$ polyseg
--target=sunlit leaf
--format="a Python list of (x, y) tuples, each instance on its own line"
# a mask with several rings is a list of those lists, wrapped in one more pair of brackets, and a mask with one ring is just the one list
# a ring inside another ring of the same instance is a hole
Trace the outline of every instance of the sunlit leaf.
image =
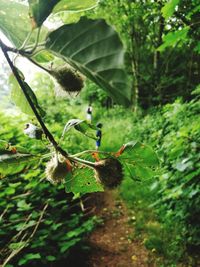
[(20, 46), (23, 42), (31, 28), (29, 21), (28, 12), (28, 7), (20, 3), (13, 2), (6, 0), (1, 0), (0, 3), (0, 27), (1, 31), (5, 34), (8, 39), (17, 46)]
[[(31, 30), (31, 24), (30, 22), (28, 6), (22, 3), (15, 1), (1, 0), (0, 3), (0, 29), (6, 36), (15, 46), (20, 47), (23, 43), (27, 36)], [(33, 32), (29, 41), (29, 44), (33, 44), (36, 39), (37, 32)], [(44, 26), (40, 35), (40, 40), (42, 40), (46, 34), (47, 30)]]
[(115, 99), (116, 102), (126, 105), (130, 105), (130, 88), (124, 68), (124, 54), (123, 47), (118, 35), (112, 27), (108, 26), (104, 20), (93, 20), (83, 17), (78, 23), (74, 24), (65, 25), (50, 33), (46, 41), (46, 48), (50, 51), (56, 54), (56, 56), (61, 57), (67, 62), (97, 84)]
[(62, 0), (57, 4), (53, 10), (53, 13), (56, 13), (62, 11), (80, 11), (89, 9), (93, 8), (97, 5), (99, 1), (97, 0), (66, 0)]
[(188, 30), (189, 32), (189, 27), (187, 26), (188, 27), (184, 27), (183, 29), (172, 32), (170, 32), (163, 37), (163, 44), (157, 48), (157, 50), (162, 52), (163, 51), (168, 47), (171, 47), (175, 45), (179, 42), (185, 42), (183, 41), (187, 38)]
[(177, 5), (179, 4), (180, 0), (169, 0), (164, 6), (161, 11), (164, 18), (167, 19), (172, 16), (174, 12)]
[(37, 61), (39, 63), (48, 63), (49, 61), (53, 61), (54, 57), (52, 54), (47, 51), (42, 51), (40, 52), (33, 57), (33, 59)]

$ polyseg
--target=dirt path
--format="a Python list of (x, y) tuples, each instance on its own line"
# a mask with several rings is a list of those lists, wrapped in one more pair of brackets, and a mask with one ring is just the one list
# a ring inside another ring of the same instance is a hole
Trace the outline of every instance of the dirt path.
[(88, 242), (91, 248), (89, 255), (88, 264), (89, 267), (154, 267), (153, 259), (149, 252), (144, 247), (139, 241), (134, 238), (133, 228), (128, 223), (129, 219), (128, 212), (123, 202), (117, 199), (117, 195), (116, 192), (110, 192), (98, 193), (96, 199), (95, 197), (97, 207), (96, 214), (102, 218), (103, 218), (104, 223), (98, 227), (92, 233), (88, 239)]

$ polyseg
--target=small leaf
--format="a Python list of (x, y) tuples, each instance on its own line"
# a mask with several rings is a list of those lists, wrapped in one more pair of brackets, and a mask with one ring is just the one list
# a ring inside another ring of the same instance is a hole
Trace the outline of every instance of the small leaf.
[(49, 261), (55, 261), (56, 259), (57, 258), (51, 255), (50, 255), (45, 258)]
[(20, 266), (25, 264), (31, 260), (40, 259), (41, 259), (41, 255), (38, 253), (27, 253), (29, 254), (25, 254), (25, 256), (21, 259), (19, 260), (18, 265)]
[(26, 244), (26, 242), (22, 241), (19, 242), (11, 243), (9, 246), (10, 249), (15, 250), (19, 249), (25, 246)]
[(96, 127), (84, 120), (76, 119), (72, 119), (68, 121), (65, 126), (62, 134), (62, 138), (63, 138), (66, 132), (73, 128), (80, 132), (86, 136), (93, 139), (97, 140), (96, 133), (94, 131), (98, 130), (97, 129)]
[(81, 238), (75, 238), (66, 242), (62, 243), (60, 251), (62, 253), (66, 252), (69, 248), (73, 246), (81, 240)]
[(187, 38), (188, 30), (189, 32), (189, 27), (187, 26), (188, 27), (184, 27), (183, 29), (172, 32), (170, 32), (163, 37), (163, 44), (156, 49), (161, 52), (165, 50), (167, 46), (168, 47), (171, 47), (175, 45), (179, 42), (183, 41)]
[(106, 24), (105, 20), (93, 20), (82, 17), (78, 23), (65, 25), (50, 33), (46, 41), (46, 48), (57, 56), (62, 58), (69, 64), (94, 82), (98, 85), (114, 98), (116, 102), (125, 105), (129, 105), (130, 103), (131, 90), (124, 67), (124, 52), (122, 43), (118, 35), (113, 28)]
[(164, 6), (161, 10), (162, 14), (165, 19), (167, 19), (172, 16), (175, 11), (176, 6), (179, 4), (180, 0), (169, 0)]

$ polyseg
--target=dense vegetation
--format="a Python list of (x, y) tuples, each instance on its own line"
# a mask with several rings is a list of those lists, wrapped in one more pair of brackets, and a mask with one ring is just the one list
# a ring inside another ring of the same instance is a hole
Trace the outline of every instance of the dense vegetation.
[[(199, 177), (200, 173), (200, 117), (199, 87), (200, 81), (199, 2), (195, 0), (148, 1), (110, 0), (100, 1), (97, 9), (91, 9), (98, 1), (89, 0), (79, 5), (82, 1), (71, 1), (67, 8), (78, 13), (66, 13), (63, 1), (56, 1), (48, 7), (40, 1), (29, 1), (31, 13), (32, 31), (26, 20), (27, 6), (22, 3), (27, 1), (9, 1), (2, 0), (0, 6), (3, 11), (0, 15), (0, 28), (15, 47), (6, 46), (0, 39), (0, 44), (5, 57), (10, 51), (26, 57), (48, 73), (40, 72), (33, 77), (25, 77), (29, 85), (25, 81), (16, 58), (10, 63), (14, 76), (10, 75), (7, 62), (2, 63), (0, 87), (2, 91), (1, 98), (2, 105), (9, 109), (11, 115), (3, 111), (0, 115), (1, 124), (0, 129), (0, 263), (7, 267), (26, 265), (35, 266), (63, 266), (70, 257), (74, 248), (88, 249), (83, 242), (85, 236), (92, 231), (100, 220), (94, 216), (90, 218), (80, 209), (89, 196), (84, 194), (103, 190), (103, 186), (94, 179), (94, 172), (79, 162), (96, 164), (91, 153), (82, 154), (77, 162), (73, 155), (85, 150), (95, 149), (95, 124), (99, 122), (103, 123), (103, 136), (101, 150), (107, 152), (108, 157), (113, 158), (123, 164), (124, 179), (119, 189), (119, 194), (128, 204), (130, 215), (130, 223), (135, 231), (134, 237), (143, 240), (144, 245), (156, 255), (157, 266), (175, 267), (179, 264), (196, 267), (199, 263), (200, 235), (199, 225), (200, 203)], [(69, 171), (63, 183), (53, 185), (46, 180), (45, 167), (50, 158), (58, 152), (73, 162), (73, 171)], [(42, 140), (30, 139), (23, 131), (26, 123), (32, 123), (43, 128), (44, 134)], [(93, 111), (93, 127), (84, 121), (87, 103), (92, 101)], [(42, 24), (52, 11), (52, 16), (48, 22), (53, 24), (66, 23), (46, 36), (49, 24)], [(63, 72), (73, 74), (62, 79), (63, 66), (66, 62), (74, 68)], [(79, 130), (68, 124), (69, 133), (62, 130), (71, 119), (75, 119)], [(21, 111), (10, 105), (5, 104), (8, 94), (11, 90), (11, 100)], [(125, 155), (116, 156), (116, 151), (126, 143)], [(123, 64), (123, 49), (118, 32), (126, 49), (124, 66)], [(151, 147), (156, 151), (161, 165), (155, 170), (157, 158)], [(17, 84), (15, 78), (28, 95), (29, 102)], [(75, 86), (70, 79), (74, 75), (79, 78)], [(19, 8), (18, 22), (12, 20)], [(81, 88), (85, 79), (82, 74), (92, 81), (85, 81), (85, 88)], [(15, 157), (16, 151), (19, 152), (19, 159)], [(64, 92), (58, 84), (64, 85)], [(79, 20), (81, 15), (88, 16)], [(106, 23), (114, 25), (114, 29)], [(65, 138), (60, 138), (64, 132)], [(82, 34), (83, 28), (86, 33)], [(100, 155), (101, 160), (104, 154)]]

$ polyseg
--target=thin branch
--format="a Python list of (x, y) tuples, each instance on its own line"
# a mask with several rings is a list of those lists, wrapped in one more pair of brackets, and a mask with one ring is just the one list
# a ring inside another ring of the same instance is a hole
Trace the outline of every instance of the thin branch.
[[(39, 218), (37, 223), (33, 230), (33, 232), (31, 234), (21, 247), (13, 251), (12, 252), (3, 263), (1, 266), (1, 267), (5, 267), (8, 262), (22, 250), (30, 241), (33, 237), (37, 230), (39, 226), (42, 221), (44, 214), (48, 206), (48, 202), (44, 207)], [(26, 236), (26, 235), (21, 239), (22, 241)]]
[(32, 49), (30, 49), (32, 50), (28, 52), (32, 54), (35, 50), (37, 47), (39, 40), (40, 33), (41, 31), (41, 27), (39, 27), (38, 30), (36, 40), (34, 45)]
[(33, 32), (33, 28), (28, 34), (25, 40), (22, 45), (19, 49), (20, 50), (22, 50), (30, 39), (31, 36)]
[(96, 150), (87, 150), (80, 152), (69, 156), (74, 157), (80, 156), (84, 154), (90, 153), (94, 153), (105, 154), (109, 155), (113, 153), (114, 152), (108, 152)]
[(96, 167), (96, 163), (94, 162), (92, 162), (78, 158), (73, 156), (73, 157), (68, 155), (67, 158), (72, 161), (75, 162), (81, 163), (81, 164), (86, 166), (92, 168)]

